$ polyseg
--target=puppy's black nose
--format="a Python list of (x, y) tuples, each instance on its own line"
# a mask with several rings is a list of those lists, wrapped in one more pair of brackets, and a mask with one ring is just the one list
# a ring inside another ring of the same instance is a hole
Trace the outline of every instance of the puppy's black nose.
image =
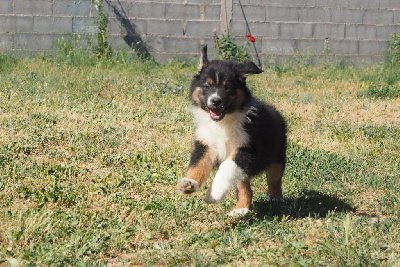
[(219, 97), (214, 97), (211, 99), (211, 103), (212, 103), (214, 107), (217, 107), (221, 105), (222, 103), (222, 99)]

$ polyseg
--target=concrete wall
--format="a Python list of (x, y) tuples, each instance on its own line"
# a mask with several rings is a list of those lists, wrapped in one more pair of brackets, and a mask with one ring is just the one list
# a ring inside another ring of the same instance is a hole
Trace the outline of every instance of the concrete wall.
[[(400, 0), (241, 0), (252, 33), (257, 39), (255, 43), (258, 51), (265, 58), (275, 55), (279, 57), (285, 57), (300, 53), (311, 55), (322, 55), (326, 52), (349, 59), (357, 64), (364, 62), (368, 63), (380, 61), (383, 53), (387, 48), (387, 40), (391, 38), (391, 34), (400, 30), (395, 24), (400, 23)], [(246, 26), (238, 0), (104, 0), (110, 18), (109, 27), (109, 38), (113, 48), (143, 47), (148, 52), (163, 61), (175, 55), (192, 57), (198, 54), (201, 41), (208, 44), (211, 51), (213, 46), (213, 28), (219, 33), (226, 31), (228, 27), (231, 33), (241, 41), (246, 33)], [(55, 40), (70, 33), (79, 34), (95, 34), (97, 30), (96, 20), (97, 11), (92, 1), (88, 0), (0, 0), (0, 51), (28, 52), (49, 51), (55, 49)]]

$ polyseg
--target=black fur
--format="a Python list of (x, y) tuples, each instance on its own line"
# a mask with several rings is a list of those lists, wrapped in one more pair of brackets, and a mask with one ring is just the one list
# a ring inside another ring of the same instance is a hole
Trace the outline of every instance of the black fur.
[(251, 96), (251, 100), (247, 109), (250, 107), (251, 112), (247, 112), (248, 121), (245, 122), (244, 126), (250, 137), (250, 141), (247, 145), (240, 148), (234, 159), (237, 165), (241, 167), (249, 176), (253, 176), (263, 171), (272, 163), (278, 163), (285, 166), (286, 160), (286, 125), (284, 119), (277, 110), (273, 107), (264, 103)]

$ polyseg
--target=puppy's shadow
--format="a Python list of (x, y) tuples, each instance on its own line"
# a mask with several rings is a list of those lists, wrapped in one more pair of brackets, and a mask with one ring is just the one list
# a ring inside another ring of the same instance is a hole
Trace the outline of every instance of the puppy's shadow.
[(340, 199), (334, 196), (326, 195), (316, 191), (311, 190), (309, 191), (305, 191), (300, 197), (294, 198), (289, 198), (285, 199), (285, 203), (261, 201), (257, 201), (253, 203), (253, 209), (256, 215), (255, 215), (257, 219), (272, 219), (275, 217), (282, 218), (283, 216), (295, 219), (310, 217), (317, 218), (326, 218), (329, 213), (338, 212), (347, 212), (356, 210), (351, 205)]

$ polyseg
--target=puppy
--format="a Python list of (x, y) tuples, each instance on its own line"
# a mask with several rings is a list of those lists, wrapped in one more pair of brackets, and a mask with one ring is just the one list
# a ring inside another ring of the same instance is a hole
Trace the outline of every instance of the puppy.
[(286, 127), (284, 119), (275, 108), (262, 102), (254, 97), (246, 85), (246, 77), (250, 74), (258, 74), (262, 72), (253, 62), (249, 61), (238, 63), (234, 61), (224, 61), (216, 60), (209, 62), (207, 58), (207, 47), (203, 46), (198, 74), (194, 76), (191, 85), (192, 110), (196, 127), (194, 146), (186, 176), (178, 180), (177, 190), (185, 194), (190, 194), (198, 191), (201, 185), (205, 183), (215, 164), (220, 164), (213, 181), (204, 199), (208, 203), (213, 203), (222, 199), (235, 184), (237, 192), (237, 204), (230, 213), (231, 216), (238, 216), (248, 213), (252, 200), (252, 191), (250, 185), (250, 178), (262, 172), (266, 172), (268, 188), (268, 201), (275, 200), (283, 200), (282, 191), (282, 178), (286, 161)]

